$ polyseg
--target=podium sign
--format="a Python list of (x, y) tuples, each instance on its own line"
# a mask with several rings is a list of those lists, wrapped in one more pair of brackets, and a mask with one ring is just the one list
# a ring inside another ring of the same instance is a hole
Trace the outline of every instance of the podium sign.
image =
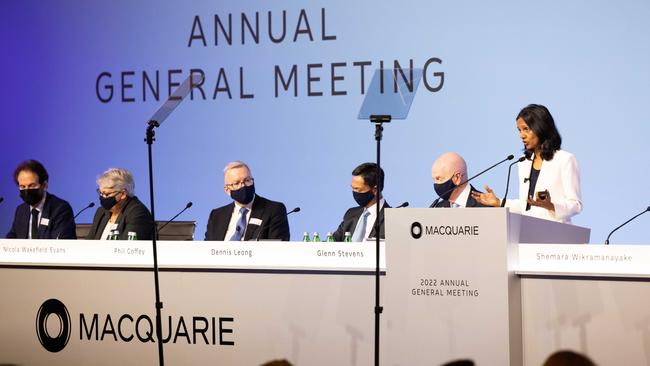
[(386, 238), (387, 272), (383, 302), (386, 331), (382, 337), (382, 362), (387, 365), (435, 365), (458, 359), (470, 359), (480, 365), (522, 365), (521, 315), (520, 284), (514, 273), (516, 262), (517, 244), (509, 244), (509, 220), (515, 215), (502, 208), (479, 209), (386, 209)]

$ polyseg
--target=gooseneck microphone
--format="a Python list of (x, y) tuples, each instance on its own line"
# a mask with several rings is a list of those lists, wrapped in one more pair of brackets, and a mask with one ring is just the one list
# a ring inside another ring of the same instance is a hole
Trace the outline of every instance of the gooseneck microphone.
[[(95, 204), (94, 202), (90, 202), (87, 206), (80, 210), (78, 213), (73, 216), (73, 220), (77, 218), (80, 214), (86, 210), (95, 206)], [(1, 203), (1, 198), (0, 201)]]
[(158, 227), (156, 235), (157, 234), (165, 227), (170, 223), (172, 222), (180, 215), (185, 211), (191, 207), (192, 207), (193, 203), (191, 201), (189, 202), (188, 202), (184, 208), (159, 228)]
[[(453, 188), (444, 192), (439, 196), (444, 196), (458, 187), (463, 185), (469, 182), (479, 176), (501, 164), (507, 161), (514, 159), (514, 155), (508, 155), (506, 158), (496, 163), (484, 170), (469, 178)], [(433, 201), (431, 205), (428, 207), (433, 208), (438, 204), (442, 197), (438, 197), (437, 199)]]
[(505, 191), (500, 207), (504, 207), (505, 205), (508, 192), (512, 166), (525, 160), (526, 160), (526, 156), (521, 156), (518, 160), (514, 162), (509, 164), (508, 171), (506, 188)]
[(407, 201), (404, 202), (396, 207), (394, 208), (402, 208), (407, 207), (409, 206), (409, 202)]
[[(260, 240), (261, 231), (262, 232), (266, 224), (266, 222), (262, 222), (257, 232), (256, 238), (251, 240), (258, 241)], [(287, 212), (286, 216), (291, 215), (289, 214), (300, 212), (301, 210), (301, 208), (300, 207), (296, 207), (288, 212)]]
[(649, 205), (646, 209), (641, 212), (637, 214), (614, 229), (609, 233), (605, 242), (606, 245), (609, 245), (609, 239), (613, 233), (630, 222), (646, 212), (650, 211), (650, 207)]

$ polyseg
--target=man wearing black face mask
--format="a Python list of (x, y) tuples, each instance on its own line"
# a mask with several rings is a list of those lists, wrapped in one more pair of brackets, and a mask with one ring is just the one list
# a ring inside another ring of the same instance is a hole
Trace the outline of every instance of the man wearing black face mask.
[(440, 198), (435, 201), (431, 207), (450, 207), (454, 208), (461, 207), (487, 207), (478, 202), (471, 196), (470, 192), (479, 192), (472, 186), (463, 182), (467, 180), (467, 166), (465, 160), (458, 154), (453, 152), (449, 152), (441, 155), (434, 163), (432, 167), (432, 177), (434, 185), (434, 189)]
[(235, 161), (226, 165), (224, 172), (224, 192), (232, 198), (233, 202), (225, 206), (212, 210), (209, 219), (205, 236), (205, 240), (220, 241), (264, 240), (278, 240), (289, 241), (290, 233), (286, 208), (284, 204), (266, 199), (256, 194), (254, 180), (247, 165), (240, 161)]
[(348, 232), (352, 235), (352, 241), (360, 242), (368, 238), (376, 237), (375, 223), (376, 221), (376, 205), (380, 204), (380, 216), (379, 220), (380, 230), (380, 238), (384, 239), (384, 208), (390, 208), (383, 198), (381, 193), (384, 183), (384, 172), (380, 168), (378, 176), (377, 171), (377, 165), (374, 163), (364, 163), (356, 167), (352, 172), (352, 180), (351, 184), (353, 197), (359, 206), (348, 209), (344, 215), (343, 220), (337, 229), (333, 234), (335, 241), (343, 241), (345, 237), (345, 233)]
[(27, 160), (18, 165), (14, 173), (14, 180), (18, 186), (21, 198), (25, 202), (18, 206), (16, 210), (13, 224), (6, 236), (7, 238), (28, 239), (76, 239), (76, 228), (71, 207), (69, 203), (47, 192), (49, 176), (45, 168), (40, 162), (33, 160)]

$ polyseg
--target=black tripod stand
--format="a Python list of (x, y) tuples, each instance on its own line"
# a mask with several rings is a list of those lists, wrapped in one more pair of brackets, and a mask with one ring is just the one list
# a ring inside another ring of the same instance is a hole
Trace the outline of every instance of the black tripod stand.
[[(377, 186), (377, 190), (376, 219), (374, 225), (376, 249), (375, 285), (375, 296), (374, 317), (375, 321), (374, 334), (374, 365), (379, 366), (380, 350), (380, 319), (383, 308), (380, 303), (380, 234), (381, 230), (380, 209), (380, 201), (382, 197), (382, 187)], [(376, 155), (377, 173), (377, 177), (381, 176), (381, 169), (380, 165), (381, 159), (381, 142), (383, 135), (383, 123), (389, 123), (392, 119), (390, 115), (370, 115), (370, 121), (375, 124)]]

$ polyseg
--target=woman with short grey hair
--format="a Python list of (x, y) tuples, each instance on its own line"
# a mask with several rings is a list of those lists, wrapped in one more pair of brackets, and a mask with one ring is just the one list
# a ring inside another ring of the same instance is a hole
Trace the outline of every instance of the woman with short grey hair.
[(149, 210), (135, 195), (135, 183), (132, 175), (128, 170), (121, 168), (110, 168), (99, 176), (96, 181), (98, 187), (97, 192), (99, 196), (100, 206), (97, 210), (90, 230), (87, 239), (104, 240), (110, 239), (116, 234), (120, 241), (134, 236), (140, 240), (151, 240), (153, 236), (153, 219)]

